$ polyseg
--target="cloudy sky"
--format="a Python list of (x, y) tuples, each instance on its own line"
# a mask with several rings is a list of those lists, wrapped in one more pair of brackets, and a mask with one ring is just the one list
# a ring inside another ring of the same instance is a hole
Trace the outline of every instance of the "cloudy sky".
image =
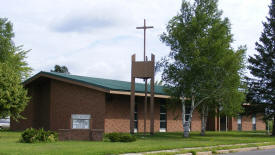
[[(25, 50), (32, 49), (28, 54), (27, 62), (33, 69), (33, 75), (42, 70), (47, 71), (53, 68), (55, 64), (66, 65), (72, 74), (121, 80), (130, 81), (130, 71), (131, 55), (137, 53), (137, 60), (143, 60), (143, 30), (136, 30), (136, 26), (142, 26), (145, 17), (148, 25), (154, 26), (154, 29), (147, 30), (147, 56), (154, 52), (157, 60), (169, 53), (169, 48), (159, 41), (160, 34), (164, 32), (167, 22), (175, 15), (179, 12), (181, 0), (76, 0), (0, 0), (0, 18), (6, 17), (13, 23), (15, 35), (14, 42), (18, 45), (24, 45)], [(235, 40), (232, 47), (236, 48), (240, 45), (247, 45), (248, 48), (247, 55), (251, 55), (255, 54), (254, 45), (258, 39), (263, 29), (261, 22), (265, 20), (271, 0), (219, 0), (219, 9), (223, 10), (223, 16), (230, 19)], [(157, 75), (158, 80), (161, 75)]]

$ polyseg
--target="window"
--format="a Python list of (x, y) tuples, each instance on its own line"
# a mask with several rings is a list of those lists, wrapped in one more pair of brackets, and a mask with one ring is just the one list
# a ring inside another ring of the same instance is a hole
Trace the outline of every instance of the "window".
[(254, 130), (255, 132), (256, 128), (256, 115), (252, 115), (252, 130)]
[(87, 114), (73, 114), (71, 115), (72, 121), (72, 129), (90, 129), (90, 123), (91, 115)]
[(165, 104), (161, 104), (160, 107), (160, 132), (166, 132), (167, 124), (167, 112), (166, 105)]
[(134, 132), (137, 132), (138, 130), (138, 107), (136, 102), (135, 106), (134, 117)]
[(242, 131), (242, 117), (239, 115), (237, 119), (238, 129), (238, 131)]
[(190, 111), (191, 113), (191, 105), (190, 104), (186, 104), (185, 107), (185, 121), (188, 121), (190, 116), (191, 116)]

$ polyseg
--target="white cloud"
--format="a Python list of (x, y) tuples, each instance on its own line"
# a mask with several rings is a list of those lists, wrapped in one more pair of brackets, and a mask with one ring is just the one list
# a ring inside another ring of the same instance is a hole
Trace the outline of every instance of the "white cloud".
[[(27, 60), (30, 66), (34, 69), (34, 74), (42, 70), (48, 71), (53, 68), (55, 64), (64, 65), (68, 66), (69, 70), (72, 74), (130, 81), (130, 67), (131, 55), (136, 53), (138, 61), (143, 58), (143, 34), (141, 30), (136, 30), (135, 27), (143, 25), (143, 19), (146, 18), (149, 25), (153, 25), (154, 29), (148, 30), (147, 41), (147, 57), (151, 52), (155, 54), (157, 60), (169, 53), (169, 48), (159, 41), (159, 35), (165, 31), (165, 26), (171, 18), (179, 12), (181, 0), (113, 0), (81, 0), (77, 1), (71, 0), (15, 0), (10, 0), (1, 2), (0, 11), (1, 17), (7, 17), (14, 24), (15, 38), (16, 45), (24, 45), (24, 49), (33, 49), (29, 52)], [(261, 22), (265, 20), (268, 10), (267, 6), (271, 0), (248, 0), (244, 1), (234, 0), (220, 0), (219, 5), (224, 12), (224, 16), (229, 17), (232, 24), (232, 31), (235, 40), (234, 47), (246, 44), (248, 47), (248, 54), (255, 52), (254, 44), (258, 39), (262, 30)], [(158, 74), (157, 79), (161, 78)]]

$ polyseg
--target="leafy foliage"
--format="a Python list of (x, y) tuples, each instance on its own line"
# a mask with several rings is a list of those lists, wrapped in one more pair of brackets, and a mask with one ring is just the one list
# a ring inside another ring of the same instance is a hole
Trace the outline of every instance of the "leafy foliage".
[(128, 133), (108, 133), (110, 134), (106, 134), (106, 137), (112, 142), (131, 142), (136, 141), (136, 137)]
[(244, 98), (244, 94), (239, 89), (243, 87), (241, 81), (244, 65), (244, 55), (246, 48), (242, 45), (236, 51), (230, 46), (233, 41), (230, 29), (230, 23), (228, 18), (221, 19), (222, 12), (217, 9), (217, 0), (195, 0), (193, 4), (184, 0), (179, 14), (171, 19), (167, 26), (167, 32), (161, 35), (161, 39), (171, 50), (169, 56), (163, 58), (160, 64), (163, 68), (162, 79), (164, 81), (169, 93), (176, 98), (189, 98), (194, 104), (193, 109), (198, 107), (201, 112), (207, 109), (212, 110), (214, 113), (218, 107), (222, 107), (222, 113), (226, 113), (228, 115), (235, 115), (241, 111), (241, 104)]
[(69, 72), (67, 67), (65, 66), (55, 65), (54, 70), (51, 70), (51, 72), (55, 72), (62, 73), (70, 74), (70, 72)]
[(4, 118), (8, 116), (13, 116), (13, 118), (21, 118), (20, 114), (24, 109), (26, 105), (29, 100), (29, 98), (27, 95), (27, 89), (26, 91), (20, 83), (21, 83), (20, 75), (19, 77), (8, 65), (4, 63), (0, 63), (0, 112), (0, 117)]
[(22, 46), (15, 46), (12, 40), (14, 36), (12, 25), (8, 20), (4, 18), (0, 18), (0, 93), (0, 118), (4, 118), (10, 116), (16, 120), (19, 118), (21, 118), (20, 113), (23, 111), (29, 100), (27, 96), (27, 92), (22, 86), (21, 82), (29, 76), (31, 69), (27, 64), (24, 59), (26, 58), (27, 51), (22, 50)]
[[(253, 56), (255, 57), (249, 57), (248, 62), (251, 64), (247, 67), (250, 69), (250, 73), (255, 77), (249, 79), (249, 87), (248, 100), (253, 104), (259, 104), (263, 105), (265, 110), (267, 119), (275, 118), (275, 1), (273, 0), (269, 8), (269, 15), (267, 18), (267, 22), (263, 22), (264, 29), (258, 42), (256, 42), (256, 50), (259, 52)], [(275, 135), (275, 126), (273, 126), (273, 135)]]
[(56, 132), (50, 131), (46, 131), (42, 128), (37, 130), (38, 129), (31, 128), (29, 128), (25, 130), (21, 135), (21, 137), (20, 141), (23, 143), (28, 143), (45, 142), (54, 142), (58, 140), (58, 136)]

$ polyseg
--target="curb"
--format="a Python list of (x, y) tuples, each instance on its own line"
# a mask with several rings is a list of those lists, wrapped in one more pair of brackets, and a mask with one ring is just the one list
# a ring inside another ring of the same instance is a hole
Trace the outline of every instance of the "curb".
[(205, 152), (197, 152), (196, 155), (212, 155), (212, 151), (207, 151)]
[[(224, 150), (208, 151), (196, 152), (196, 155), (212, 155), (212, 153), (215, 154), (224, 154), (236, 152), (244, 152), (251, 151), (262, 150), (275, 149), (275, 145), (265, 145), (267, 146), (250, 147), (241, 148), (231, 149)], [(154, 151), (148, 152), (136, 153), (132, 153), (120, 154), (123, 155), (139, 155), (150, 154), (154, 155), (156, 153), (165, 153), (174, 152), (178, 152), (181, 150), (179, 149), (174, 149), (172, 150), (166, 150)], [(211, 147), (205, 147), (189, 148), (185, 148), (186, 150), (197, 149), (210, 148), (214, 148), (214, 146), (209, 146)], [(175, 155), (192, 155), (192, 153), (186, 153), (180, 154), (181, 153)], [(234, 144), (237, 145), (248, 145), (246, 144)], [(223, 146), (234, 146), (232, 145), (220, 145)]]
[(269, 145), (267, 146), (259, 146), (258, 149), (261, 150), (271, 149), (275, 149), (275, 145)]

